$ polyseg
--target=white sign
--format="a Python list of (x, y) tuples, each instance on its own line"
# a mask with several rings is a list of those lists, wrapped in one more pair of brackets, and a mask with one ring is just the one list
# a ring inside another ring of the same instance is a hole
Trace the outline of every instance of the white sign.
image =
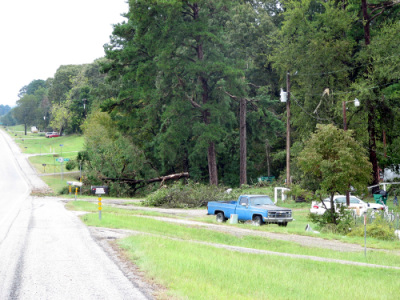
[(105, 194), (105, 192), (104, 188), (96, 188), (96, 190), (95, 194)]

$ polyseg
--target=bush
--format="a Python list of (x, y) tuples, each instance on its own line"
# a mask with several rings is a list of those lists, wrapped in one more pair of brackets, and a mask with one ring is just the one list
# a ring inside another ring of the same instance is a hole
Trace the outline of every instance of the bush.
[[(322, 232), (328, 232), (333, 233), (346, 234), (350, 232), (352, 227), (354, 227), (354, 217), (351, 211), (347, 210), (344, 206), (341, 206), (337, 212), (335, 210), (334, 214), (329, 208), (323, 215), (309, 214), (309, 218), (313, 223), (317, 224)], [(336, 225), (335, 223), (334, 219), (336, 221)]]
[[(370, 237), (376, 238), (382, 240), (393, 240), (397, 239), (397, 238), (394, 232), (394, 228), (386, 221), (385, 221), (379, 214), (371, 224), (367, 224), (367, 236)], [(350, 236), (359, 236), (363, 237), (364, 235), (364, 225), (360, 225), (356, 227), (353, 230), (347, 234)]]
[(143, 203), (145, 206), (152, 206), (174, 208), (192, 208), (205, 206), (208, 201), (225, 200), (228, 196), (230, 200), (233, 196), (223, 192), (226, 190), (221, 187), (212, 186), (189, 182), (187, 185), (180, 182), (177, 182), (171, 185), (162, 187), (155, 192), (149, 195)]
[(76, 168), (77, 164), (78, 163), (74, 160), (71, 160), (67, 162), (66, 164), (66, 168), (69, 172), (70, 171)]
[(69, 194), (69, 187), (67, 186), (65, 186), (61, 188), (58, 192), (59, 195), (65, 195)]

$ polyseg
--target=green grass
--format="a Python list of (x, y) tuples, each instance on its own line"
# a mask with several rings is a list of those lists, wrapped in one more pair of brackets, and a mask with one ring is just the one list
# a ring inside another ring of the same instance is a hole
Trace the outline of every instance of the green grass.
[[(103, 213), (109, 213), (125, 215), (131, 216), (139, 215), (152, 216), (156, 216), (171, 217), (171, 215), (162, 213), (149, 211), (139, 210), (128, 210), (124, 208), (116, 208), (108, 205), (104, 205), (104, 201), (101, 209)], [(79, 211), (94, 212), (98, 212), (98, 204), (96, 203), (79, 200), (75, 201), (71, 201), (66, 204), (66, 208), (72, 210)], [(86, 196), (88, 198), (90, 197), (92, 201), (98, 201), (98, 197)], [(102, 197), (102, 202), (106, 199), (106, 197)], [(73, 198), (73, 195), (70, 196)]]
[[(287, 227), (280, 227), (275, 224), (266, 225), (258, 227), (254, 227), (253, 225), (243, 223), (235, 224), (225, 223), (225, 225), (257, 231), (276, 232), (276, 233), (304, 235), (317, 237), (329, 240), (338, 240), (342, 242), (356, 244), (364, 246), (364, 237), (355, 237), (343, 236), (336, 234), (331, 234), (325, 233), (317, 234), (305, 231), (305, 225), (310, 224), (315, 230), (315, 226), (308, 219), (309, 210), (305, 208), (303, 209), (297, 209), (293, 212), (295, 221), (289, 223)], [(395, 250), (400, 250), (400, 241), (385, 241), (377, 239), (368, 238), (368, 248)], [(217, 224), (215, 220), (215, 216), (210, 215), (206, 215), (206, 208), (204, 208), (204, 216), (191, 219), (198, 221)], [(72, 209), (79, 210), (93, 211), (94, 207), (92, 209), (88, 210), (88, 208), (82, 209), (82, 207), (78, 208), (79, 202), (74, 201), (69, 208)], [(125, 214), (130, 214), (132, 210), (125, 210)], [(116, 217), (115, 224), (118, 224), (118, 218)], [(94, 204), (88, 203), (89, 207)]]
[[(24, 133), (24, 125), (16, 125), (14, 126), (7, 126), (6, 129), (8, 132), (13, 133)], [(27, 128), (27, 133), (30, 133), (30, 128)]]
[(71, 155), (76, 155), (77, 152), (83, 150), (84, 144), (84, 140), (83, 136), (79, 135), (71, 135), (54, 138), (47, 138), (43, 136), (38, 136), (28, 135), (28, 137), (23, 136), (19, 136), (13, 140), (20, 146), (20, 147), (24, 153), (31, 154), (50, 154), (52, 155), (56, 154), (60, 156), (67, 157)]
[(68, 187), (67, 181), (77, 181), (77, 178), (73, 176), (65, 174), (64, 173), (63, 178), (61, 178), (61, 174), (57, 175), (43, 176), (40, 178), (52, 189), (54, 193), (58, 193), (63, 189), (67, 187)]
[(165, 216), (164, 214), (133, 210), (129, 210), (118, 208), (114, 208), (103, 204), (102, 216), (102, 220), (98, 219), (97, 208), (97, 204), (80, 201), (73, 201), (67, 204), (69, 208), (79, 210), (88, 211), (94, 213), (83, 216), (82, 218), (87, 225), (114, 228), (119, 228), (128, 229), (173, 238), (177, 238), (190, 241), (195, 240), (257, 249), (288, 253), (322, 257), (384, 265), (400, 266), (400, 256), (378, 251), (369, 251), (366, 260), (363, 252), (340, 252), (326, 249), (311, 247), (305, 247), (296, 243), (276, 240), (257, 236), (247, 236), (239, 237), (204, 228), (194, 228), (146, 218), (141, 218), (140, 215), (160, 216)]
[[(61, 173), (61, 163), (56, 160), (57, 159), (59, 155), (55, 154), (58, 156), (50, 155), (45, 155), (29, 157), (29, 159), (30, 163), (34, 166), (37, 171), (42, 174), (47, 173)], [(64, 159), (65, 158), (69, 158), (71, 160), (76, 159), (77, 153), (78, 152), (73, 152), (75, 153), (67, 153), (63, 154)], [(78, 171), (79, 171), (79, 164), (78, 166), (71, 170), (67, 170), (66, 167), (66, 162), (62, 163), (63, 172)], [(47, 166), (43, 166), (44, 163)]]
[[(39, 154), (36, 156), (30, 157), (29, 160), (39, 173), (50, 173), (61, 172), (60, 163), (55, 160), (59, 157), (68, 158), (71, 160), (76, 159), (78, 152), (84, 149), (84, 138), (80, 135), (71, 135), (54, 138), (48, 138), (31, 133), (27, 136), (22, 135), (14, 136), (15, 141), (20, 147), (22, 152), (28, 154)], [(73, 171), (78, 171), (79, 167), (77, 166)], [(64, 161), (64, 172), (66, 171)], [(42, 165), (46, 163), (46, 167)]]
[(180, 299), (323, 299), (385, 299), (396, 298), (400, 284), (395, 278), (400, 275), (400, 270), (374, 269), (363, 267), (343, 265), (332, 263), (310, 261), (302, 259), (253, 254), (241, 253), (188, 242), (148, 236), (133, 236), (119, 241), (118, 244), (128, 252), (131, 259), (151, 277), (155, 279), (169, 289), (168, 295)]

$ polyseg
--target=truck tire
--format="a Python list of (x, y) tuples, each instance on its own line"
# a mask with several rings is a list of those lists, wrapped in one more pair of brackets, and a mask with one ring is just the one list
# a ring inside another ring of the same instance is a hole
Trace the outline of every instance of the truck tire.
[(261, 216), (257, 215), (253, 217), (252, 224), (255, 226), (261, 226), (263, 223)]
[(216, 215), (216, 221), (220, 223), (225, 222), (226, 220), (226, 219), (223, 212), (218, 212)]
[(278, 223), (278, 225), (283, 227), (287, 227), (288, 222), (284, 222), (282, 223)]

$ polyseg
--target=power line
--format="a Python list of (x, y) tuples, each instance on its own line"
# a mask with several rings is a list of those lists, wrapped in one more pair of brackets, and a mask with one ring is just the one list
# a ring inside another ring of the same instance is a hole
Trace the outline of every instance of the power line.
[(323, 118), (321, 118), (310, 113), (306, 111), (304, 107), (300, 104), (296, 98), (296, 96), (295, 98), (292, 92), (291, 95), (297, 106), (300, 107), (303, 112), (313, 118), (319, 121), (331, 121), (331, 119)]

